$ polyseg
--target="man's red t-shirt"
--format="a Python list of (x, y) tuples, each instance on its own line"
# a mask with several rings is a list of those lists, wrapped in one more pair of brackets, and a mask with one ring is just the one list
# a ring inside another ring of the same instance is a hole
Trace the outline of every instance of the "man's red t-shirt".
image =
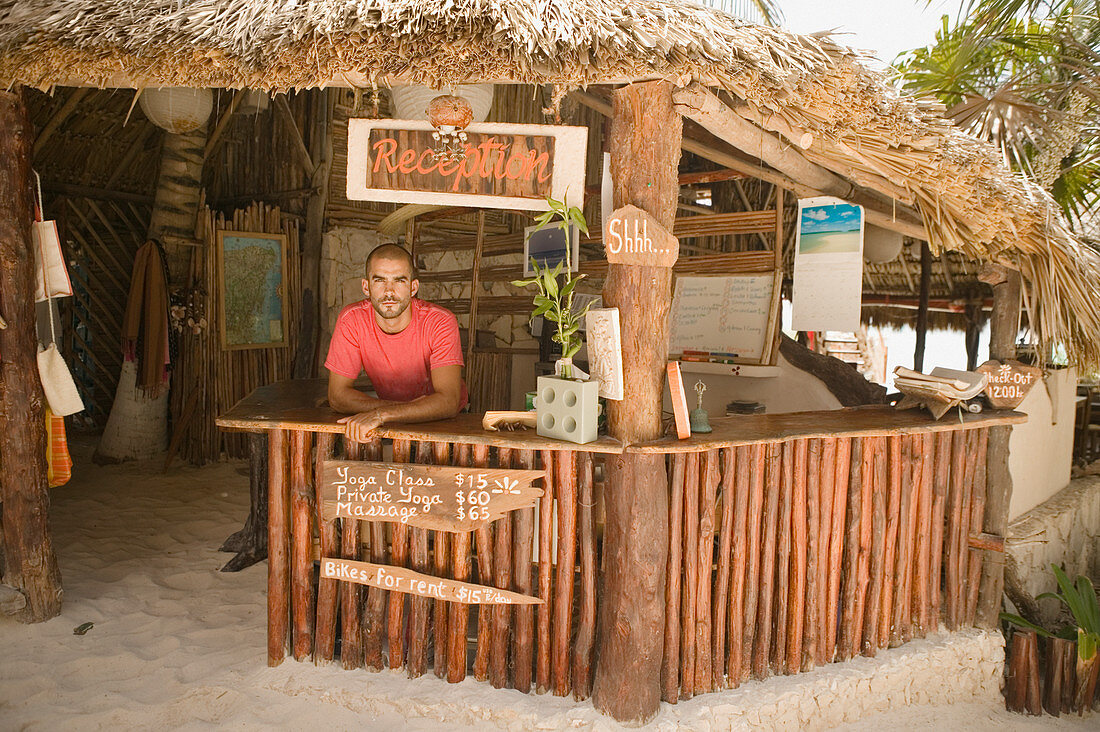
[[(384, 400), (406, 402), (434, 393), (431, 380), (431, 370), (443, 366), (463, 364), (458, 324), (454, 313), (436, 305), (413, 297), (408, 305), (413, 315), (410, 324), (398, 334), (388, 334), (377, 325), (373, 308), (368, 300), (353, 303), (342, 310), (336, 323), (325, 365), (331, 371), (351, 379), (359, 378), (361, 371), (365, 371), (379, 397)], [(462, 407), (467, 403), (467, 389), (462, 383)]]

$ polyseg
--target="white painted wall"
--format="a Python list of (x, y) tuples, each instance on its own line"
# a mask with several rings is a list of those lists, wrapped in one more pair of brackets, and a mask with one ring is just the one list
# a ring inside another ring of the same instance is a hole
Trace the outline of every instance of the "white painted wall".
[[(693, 373), (687, 370), (682, 371), (689, 410), (697, 407), (697, 396), (694, 390), (695, 383), (701, 379), (708, 387), (703, 396), (703, 405), (710, 417), (725, 417), (727, 403), (735, 400), (762, 402), (768, 414), (839, 409), (841, 404), (818, 378), (793, 366), (780, 353), (777, 364), (780, 370), (780, 376), (764, 378)], [(663, 401), (663, 409), (668, 412), (673, 411), (666, 386)]]
[(1055, 495), (1069, 483), (1072, 455), (1075, 412), (1076, 371), (1072, 368), (1049, 371), (1042, 382), (1035, 386), (1017, 409), (1029, 415), (1027, 423), (1013, 426), (1010, 442), (1009, 466), (1013, 481), (1013, 489), (1009, 513), (1010, 519), (1014, 519)]

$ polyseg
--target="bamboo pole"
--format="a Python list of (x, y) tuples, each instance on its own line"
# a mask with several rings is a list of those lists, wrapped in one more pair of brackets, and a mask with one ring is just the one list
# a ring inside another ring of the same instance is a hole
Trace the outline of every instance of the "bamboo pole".
[(808, 671), (813, 668), (819, 653), (819, 625), (818, 621), (820, 572), (820, 497), (822, 440), (808, 440), (808, 452), (805, 473), (805, 510), (806, 514), (805, 533), (805, 562), (802, 574), (805, 582), (805, 590), (802, 596), (805, 607), (804, 625), (800, 623), (803, 635), (798, 666), (791, 665), (798, 670)]
[(929, 632), (931, 621), (931, 559), (930, 554), (932, 527), (933, 479), (935, 440), (933, 433), (924, 433), (917, 438), (916, 446), (921, 462), (920, 479), (913, 484), (917, 494), (917, 516), (915, 523), (917, 535), (915, 563), (911, 596), (911, 600), (915, 609), (915, 622), (918, 629), (917, 634), (922, 637)]
[[(448, 683), (457, 683), (465, 678), (467, 670), (469, 604), (454, 602), (450, 604), (448, 655)], [(453, 576), (457, 581), (467, 581), (471, 575), (470, 532), (456, 532), (451, 543)], [(470, 445), (456, 446), (455, 463), (461, 466), (469, 466), (475, 463)], [(481, 446), (478, 462), (487, 462), (487, 447)]]
[[(972, 493), (972, 506), (969, 535), (975, 535), (982, 528), (987, 492), (986, 460), (987, 454), (989, 429), (979, 429), (977, 433), (978, 444), (975, 454), (975, 470)], [(970, 549), (968, 553), (969, 566), (966, 583), (967, 590), (966, 611), (966, 623), (972, 626), (975, 622), (978, 603), (983, 555), (982, 550)]]
[[(510, 605), (499, 604), (492, 606), (491, 652), (489, 674), (490, 683), (496, 688), (504, 688), (508, 683), (508, 649), (511, 626)], [(501, 589), (510, 589), (512, 573), (511, 558), (512, 541), (510, 516), (506, 516), (493, 523), (494, 548), (493, 546), (493, 585)], [(500, 468), (510, 468), (512, 464), (512, 449), (501, 447), (498, 450), (498, 463)]]
[(802, 439), (795, 442), (793, 454), (793, 490), (791, 504), (791, 549), (788, 609), (787, 639), (785, 669), (788, 674), (798, 673), (801, 669), (807, 598), (808, 500), (807, 493), (809, 440)]
[(594, 514), (595, 502), (593, 490), (593, 460), (591, 452), (578, 452), (577, 457), (578, 491), (577, 502), (579, 517), (578, 535), (580, 574), (580, 605), (578, 613), (577, 631), (573, 649), (573, 686), (574, 698), (579, 701), (587, 698), (591, 692), (593, 654), (596, 627), (596, 531)]
[(695, 693), (710, 692), (714, 687), (713, 683), (712, 630), (711, 597), (714, 549), (714, 529), (716, 509), (716, 496), (719, 479), (719, 453), (715, 449), (704, 452), (701, 472), (700, 513), (698, 544), (698, 559), (696, 601), (696, 621), (695, 634), (696, 644)]
[(539, 694), (550, 690), (551, 676), (551, 659), (552, 567), (551, 550), (552, 542), (554, 479), (556, 474), (554, 452), (550, 450), (542, 450), (541, 457), (543, 468), (546, 473), (544, 481), (544, 493), (539, 504), (539, 530), (538, 579), (539, 596), (543, 601), (538, 610), (538, 639), (536, 661), (536, 688)]
[(289, 554), (290, 525), (288, 513), (289, 491), (287, 479), (287, 433), (283, 430), (271, 430), (269, 441), (268, 575), (268, 666), (278, 666), (285, 657), (289, 630), (290, 581)]
[(966, 583), (969, 570), (969, 543), (973, 487), (976, 468), (976, 452), (978, 441), (978, 429), (965, 430), (965, 451), (963, 486), (963, 491), (957, 530), (959, 535), (957, 546), (958, 552), (957, 565), (956, 592), (953, 598), (956, 622), (961, 626), (966, 623), (966, 602), (968, 593)]
[[(745, 588), (748, 547), (748, 527), (749, 495), (751, 491), (751, 478), (752, 448), (748, 445), (735, 447), (724, 467), (723, 477), (725, 482), (727, 472), (733, 473), (733, 478), (724, 493), (732, 508), (732, 523), (727, 533), (732, 537), (732, 544), (722, 553), (727, 556), (732, 549), (732, 562), (728, 608), (728, 653), (726, 659), (726, 686), (738, 687), (743, 677)], [(727, 610), (716, 603), (716, 614)], [(725, 532), (726, 520), (724, 515), (722, 528)]]
[(557, 518), (558, 524), (556, 591), (553, 613), (552, 644), (552, 668), (554, 695), (565, 696), (570, 690), (569, 646), (572, 630), (573, 593), (576, 545), (576, 453), (572, 451), (560, 451), (556, 454), (557, 462), (555, 467), (556, 481)]
[(697, 549), (699, 530), (699, 453), (691, 452), (686, 457), (683, 519), (684, 525), (684, 558), (683, 597), (681, 605), (681, 664), (680, 699), (689, 699), (694, 697), (696, 652), (695, 634), (696, 628), (696, 597), (699, 570)]
[(721, 489), (719, 495), (722, 509), (718, 533), (719, 537), (718, 557), (712, 614), (713, 622), (713, 648), (712, 653), (713, 671), (711, 684), (713, 689), (726, 687), (727, 671), (727, 646), (726, 637), (727, 615), (734, 616), (729, 610), (734, 601), (730, 597), (730, 581), (736, 496), (735, 491), (736, 453), (734, 448), (722, 448), (721, 453)]
[(790, 674), (787, 662), (788, 621), (792, 611), (790, 596), (792, 581), (791, 563), (792, 555), (792, 523), (794, 492), (794, 471), (795, 455), (802, 440), (784, 441), (782, 448), (782, 472), (778, 519), (778, 537), (774, 607), (774, 642), (771, 655), (772, 672), (778, 674)]
[(914, 562), (917, 551), (917, 531), (919, 504), (919, 484), (922, 479), (923, 461), (920, 453), (921, 435), (910, 435), (903, 438), (903, 458), (904, 464), (902, 513), (899, 525), (899, 538), (904, 537), (903, 552), (899, 550), (898, 563), (900, 580), (897, 591), (894, 616), (898, 627), (897, 643), (907, 642), (913, 638), (912, 624), (913, 614), (912, 589), (914, 582)]
[(764, 443), (757, 443), (751, 446), (751, 466), (748, 513), (746, 526), (747, 560), (745, 579), (745, 595), (742, 620), (742, 660), (740, 672), (740, 679), (747, 679), (754, 670), (754, 650), (756, 641), (757, 611), (759, 588), (761, 584), (760, 567), (762, 549), (764, 492), (766, 469), (766, 447)]
[(862, 485), (863, 454), (867, 438), (850, 438), (850, 465), (846, 499), (847, 513), (843, 558), (843, 582), (841, 618), (837, 651), (840, 660), (849, 660), (859, 651), (857, 635), (862, 618), (857, 613), (859, 603), (860, 585), (859, 560), (863, 518)]
[(852, 438), (838, 438), (836, 445), (835, 472), (833, 483), (833, 506), (829, 561), (829, 582), (825, 632), (826, 636), (825, 661), (830, 662), (835, 659), (838, 639), (839, 614), (841, 607), (841, 597), (840, 592), (845, 542), (845, 525), (851, 509), (848, 502), (849, 482), (849, 474), (853, 464), (852, 455)]
[[(320, 577), (318, 581), (314, 662), (332, 661), (334, 657), (335, 627), (337, 620), (337, 607), (338, 583), (335, 579)], [(338, 549), (337, 520), (323, 521), (320, 509), (321, 505), (320, 494), (322, 488), (323, 462), (332, 458), (335, 440), (335, 435), (331, 433), (317, 433), (316, 438), (316, 456), (314, 464), (314, 504), (320, 540), (320, 549), (322, 557), (336, 557)]]
[(314, 599), (312, 577), (312, 519), (314, 511), (310, 481), (310, 443), (311, 433), (294, 429), (290, 434), (291, 461), (292, 557), (292, 577), (293, 653), (295, 660), (302, 660), (312, 654), (313, 646)]
[[(449, 678), (449, 650), (450, 638), (449, 626), (450, 602), (441, 599), (434, 601), (433, 613), (434, 635), (434, 649), (433, 668), (437, 678)], [(446, 577), (448, 573), (448, 565), (450, 558), (450, 533), (445, 531), (433, 531), (432, 535), (434, 546), (434, 572), (436, 577)], [(433, 442), (433, 462), (437, 465), (451, 465), (451, 446), (448, 442)]]
[(948, 499), (948, 526), (945, 596), (945, 600), (948, 629), (954, 630), (959, 627), (960, 621), (958, 599), (961, 593), (960, 581), (961, 573), (962, 542), (964, 538), (963, 519), (966, 468), (967, 432), (960, 430), (952, 432), (952, 451), (950, 493)]
[(882, 588), (880, 618), (875, 629), (878, 647), (887, 647), (891, 636), (894, 613), (894, 594), (897, 572), (899, 549), (899, 527), (901, 516), (901, 504), (903, 500), (903, 480), (904, 462), (902, 436), (896, 435), (888, 438), (888, 484), (886, 488), (887, 498), (885, 541), (885, 552), (883, 564), (885, 580)]
[[(385, 625), (387, 592), (381, 588), (367, 587), (365, 604), (362, 616), (364, 666), (372, 670), (381, 670), (384, 666), (382, 643), (386, 633)], [(361, 551), (361, 555), (375, 563), (384, 564), (386, 560), (385, 531), (385, 523), (374, 521), (361, 526), (360, 530), (366, 529), (369, 539), (369, 553)], [(375, 437), (364, 443), (349, 443), (349, 459), (365, 459), (375, 461), (382, 460), (382, 447), (381, 438)]]
[(662, 667), (662, 700), (674, 704), (679, 701), (680, 676), (680, 628), (683, 531), (683, 519), (686, 457), (684, 453), (677, 452), (671, 455), (669, 486), (669, 548), (665, 591), (666, 599), (664, 649)]
[(943, 573), (946, 548), (945, 538), (949, 536), (947, 529), (947, 511), (950, 489), (950, 473), (953, 460), (952, 451), (954, 438), (952, 433), (941, 432), (935, 434), (935, 471), (933, 485), (932, 527), (930, 553), (930, 579), (931, 623), (933, 628), (937, 627), (941, 621), (941, 608), (945, 614), (947, 609), (942, 604), (943, 590)]
[[(520, 605), (515, 608), (515, 640), (513, 648), (514, 686), (519, 692), (528, 693), (531, 689), (534, 653), (534, 608), (530, 605)], [(534, 536), (534, 511), (530, 508), (517, 511), (513, 513), (514, 525), (514, 579), (516, 591), (526, 595), (535, 595), (535, 588), (532, 576), (532, 552)], [(534, 450), (518, 450), (519, 467), (523, 469), (535, 469), (535, 455)], [(549, 491), (549, 487), (544, 480), (544, 490)]]
[(755, 678), (763, 678), (770, 674), (769, 662), (772, 636), (772, 606), (776, 567), (776, 539), (779, 517), (779, 501), (782, 481), (781, 468), (782, 443), (767, 443), (764, 489), (765, 494), (763, 535), (759, 581), (759, 595), (757, 605), (757, 629), (754, 640), (752, 672)]
[[(479, 681), (487, 681), (492, 642), (491, 608), (480, 604), (477, 608), (477, 640), (473, 668), (474, 677)], [(492, 532), (490, 526), (484, 526), (474, 531), (477, 560), (477, 576), (480, 584), (491, 585), (493, 581), (492, 562)], [(488, 467), (490, 463), (490, 453), (488, 445), (474, 445), (474, 465), (480, 467)]]
[(830, 563), (832, 540), (832, 528), (834, 505), (834, 489), (837, 466), (836, 460), (837, 438), (824, 438), (820, 444), (819, 472), (819, 512), (817, 582), (817, 626), (814, 659), (815, 665), (821, 665), (832, 659), (826, 657), (828, 645), (828, 616), (835, 613), (835, 607), (830, 608), (829, 599)]
[[(387, 630), (389, 667), (393, 669), (403, 667), (405, 660), (404, 633), (404, 621), (406, 598), (405, 593), (393, 592), (389, 596)], [(409, 533), (407, 524), (391, 523), (391, 562), (393, 566), (408, 567), (409, 545)], [(411, 457), (411, 442), (407, 440), (393, 440), (393, 459), (395, 463), (408, 463)]]

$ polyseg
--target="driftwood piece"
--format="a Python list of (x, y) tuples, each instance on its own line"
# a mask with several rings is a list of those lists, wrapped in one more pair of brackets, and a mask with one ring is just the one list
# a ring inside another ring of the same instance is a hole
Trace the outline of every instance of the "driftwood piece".
[(780, 353), (791, 365), (820, 379), (831, 393), (846, 407), (870, 404), (880, 404), (884, 402), (886, 393), (885, 387), (869, 382), (851, 365), (834, 357), (816, 353), (803, 346), (784, 334), (780, 343)]

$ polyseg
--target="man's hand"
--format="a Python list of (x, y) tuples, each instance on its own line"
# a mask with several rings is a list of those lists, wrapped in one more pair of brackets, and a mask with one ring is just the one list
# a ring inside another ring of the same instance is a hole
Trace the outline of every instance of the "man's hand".
[(341, 424), (345, 424), (345, 436), (350, 440), (358, 442), (367, 442), (373, 435), (374, 431), (386, 421), (385, 407), (380, 407), (336, 420)]

